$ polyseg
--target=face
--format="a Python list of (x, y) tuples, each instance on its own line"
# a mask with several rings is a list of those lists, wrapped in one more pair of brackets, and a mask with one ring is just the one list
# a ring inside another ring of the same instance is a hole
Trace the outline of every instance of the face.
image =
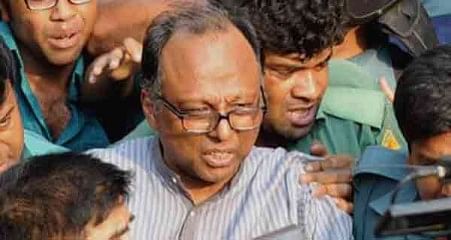
[[(175, 106), (182, 111), (190, 113), (215, 111), (224, 114), (236, 109), (258, 106), (260, 99), (259, 89), (261, 76), (256, 58), (250, 45), (237, 29), (229, 27), (225, 32), (216, 32), (197, 35), (182, 33), (175, 34), (166, 45), (162, 52), (162, 95)], [(253, 129), (244, 131), (237, 131), (231, 128), (227, 120), (222, 119), (212, 131), (204, 134), (190, 133), (183, 128), (181, 120), (157, 101), (151, 101), (144, 93), (143, 102), (143, 108), (150, 125), (159, 132), (165, 161), (169, 167), (180, 175), (186, 184), (187, 180), (193, 180), (203, 184), (218, 184), (225, 183), (232, 178), (237, 171), (242, 160), (247, 156), (255, 142), (263, 113), (259, 115), (257, 127)]]
[(19, 110), (13, 88), (9, 82), (8, 82), (6, 87), (5, 94), (6, 97), (4, 103), (0, 105), (0, 173), (6, 170), (12, 165), (20, 160), (24, 142), (24, 135), (22, 123)]
[(70, 64), (75, 62), (88, 39), (92, 31), (96, 15), (96, 0), (91, 0), (90, 2), (82, 4), (74, 4), (67, 0), (58, 0), (56, 6), (47, 10), (29, 10), (24, 0), (2, 0), (3, 5), (1, 9), (5, 9), (3, 16), (3, 20), (10, 23), (15, 36), (17, 38), (20, 50), (25, 62), (29, 59), (36, 59), (35, 62), (44, 61), (49, 64), (60, 66)]
[(86, 240), (124, 240), (129, 239), (128, 236), (129, 231), (128, 224), (133, 220), (133, 216), (128, 209), (124, 200), (121, 198), (118, 205), (113, 209), (104, 221), (97, 225), (94, 225), (94, 220), (88, 223), (85, 229), (86, 231)]
[[(436, 164), (438, 160), (444, 156), (451, 156), (451, 132), (447, 132), (427, 139), (421, 140), (414, 142), (411, 146), (411, 152), (409, 158), (409, 164), (416, 165), (431, 165)], [(435, 177), (428, 177), (417, 180), (417, 187), (419, 191), (420, 197), (425, 200), (440, 198), (445, 197), (451, 197), (451, 184), (444, 184)]]
[(326, 63), (331, 54), (331, 50), (327, 49), (316, 56), (306, 61), (301, 61), (301, 56), (298, 54), (280, 55), (271, 53), (265, 53), (265, 91), (267, 99), (268, 111), (265, 116), (264, 123), (264, 132), (269, 131), (290, 140), (298, 139), (306, 135), (310, 130), (314, 123), (317, 110), (328, 83), (328, 75)]

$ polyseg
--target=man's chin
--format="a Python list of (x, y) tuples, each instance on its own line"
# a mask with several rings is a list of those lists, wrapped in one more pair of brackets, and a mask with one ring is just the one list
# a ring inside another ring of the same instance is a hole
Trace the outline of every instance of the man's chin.
[(81, 54), (81, 50), (75, 49), (69, 49), (71, 50), (51, 51), (51, 52), (47, 54), (47, 59), (49, 63), (55, 66), (65, 66), (73, 64), (77, 61)]
[(290, 132), (290, 136), (287, 137), (292, 140), (297, 140), (302, 138), (308, 135), (310, 132), (313, 126), (313, 123), (310, 123), (312, 124), (306, 126), (300, 127), (292, 127), (292, 131)]

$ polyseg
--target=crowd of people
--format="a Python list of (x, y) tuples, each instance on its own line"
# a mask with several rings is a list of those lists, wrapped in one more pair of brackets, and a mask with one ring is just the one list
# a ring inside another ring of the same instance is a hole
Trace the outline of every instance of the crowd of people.
[(436, 239), (431, 235), (409, 235), (385, 238), (376, 236), (374, 229), (391, 204), (451, 197), (451, 185), (434, 176), (414, 181), (399, 193), (396, 185), (411, 172), (412, 166), (435, 165), (451, 153), (451, 0), (376, 0), (363, 3), (359, 0), (25, 0), (0, 0), (0, 202), (0, 239), (22, 240), (59, 239), (101, 240), (120, 239)]

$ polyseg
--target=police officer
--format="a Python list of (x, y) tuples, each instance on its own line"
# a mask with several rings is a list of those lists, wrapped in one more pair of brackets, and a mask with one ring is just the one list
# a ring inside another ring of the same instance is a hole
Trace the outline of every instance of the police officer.
[[(409, 144), (409, 149), (408, 153), (373, 147), (368, 149), (363, 155), (355, 172), (354, 179), (355, 186), (354, 237), (358, 240), (367, 240), (376, 239), (374, 232), (375, 226), (385, 212), (390, 206), (391, 200), (395, 186), (409, 173), (407, 165), (429, 165), (434, 164), (443, 157), (451, 154), (451, 97), (449, 93), (451, 89), (451, 45), (444, 45), (428, 52), (412, 62), (400, 78), (396, 91), (394, 102), (396, 117), (404, 136)], [(398, 192), (395, 202), (409, 202), (422, 199), (426, 200), (451, 196), (450, 185), (444, 184), (433, 178), (425, 178), (408, 184)], [(402, 236), (386, 238), (391, 240), (412, 239), (436, 239), (423, 235)]]

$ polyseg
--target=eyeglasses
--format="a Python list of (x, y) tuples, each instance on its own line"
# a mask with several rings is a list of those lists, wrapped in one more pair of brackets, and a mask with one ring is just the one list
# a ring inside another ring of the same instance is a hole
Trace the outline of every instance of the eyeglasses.
[(169, 110), (181, 120), (184, 130), (191, 133), (196, 133), (200, 134), (204, 133), (208, 133), (214, 130), (222, 119), (226, 119), (231, 128), (238, 131), (245, 131), (254, 129), (259, 127), (262, 120), (263, 114), (266, 110), (266, 102), (264, 96), (262, 96), (262, 104), (258, 107), (239, 107), (225, 114), (220, 113), (216, 111), (209, 111), (205, 113), (188, 113), (179, 109), (164, 98), (165, 97), (160, 96), (156, 98), (161, 101), (165, 107)]
[[(43, 10), (47, 10), (52, 8), (55, 7), (58, 2), (58, 0), (25, 0), (25, 2), (27, 6), (30, 10), (36, 10), (38, 11)], [(89, 2), (92, 0), (68, 0), (70, 3), (79, 5), (80, 4), (84, 4)]]

